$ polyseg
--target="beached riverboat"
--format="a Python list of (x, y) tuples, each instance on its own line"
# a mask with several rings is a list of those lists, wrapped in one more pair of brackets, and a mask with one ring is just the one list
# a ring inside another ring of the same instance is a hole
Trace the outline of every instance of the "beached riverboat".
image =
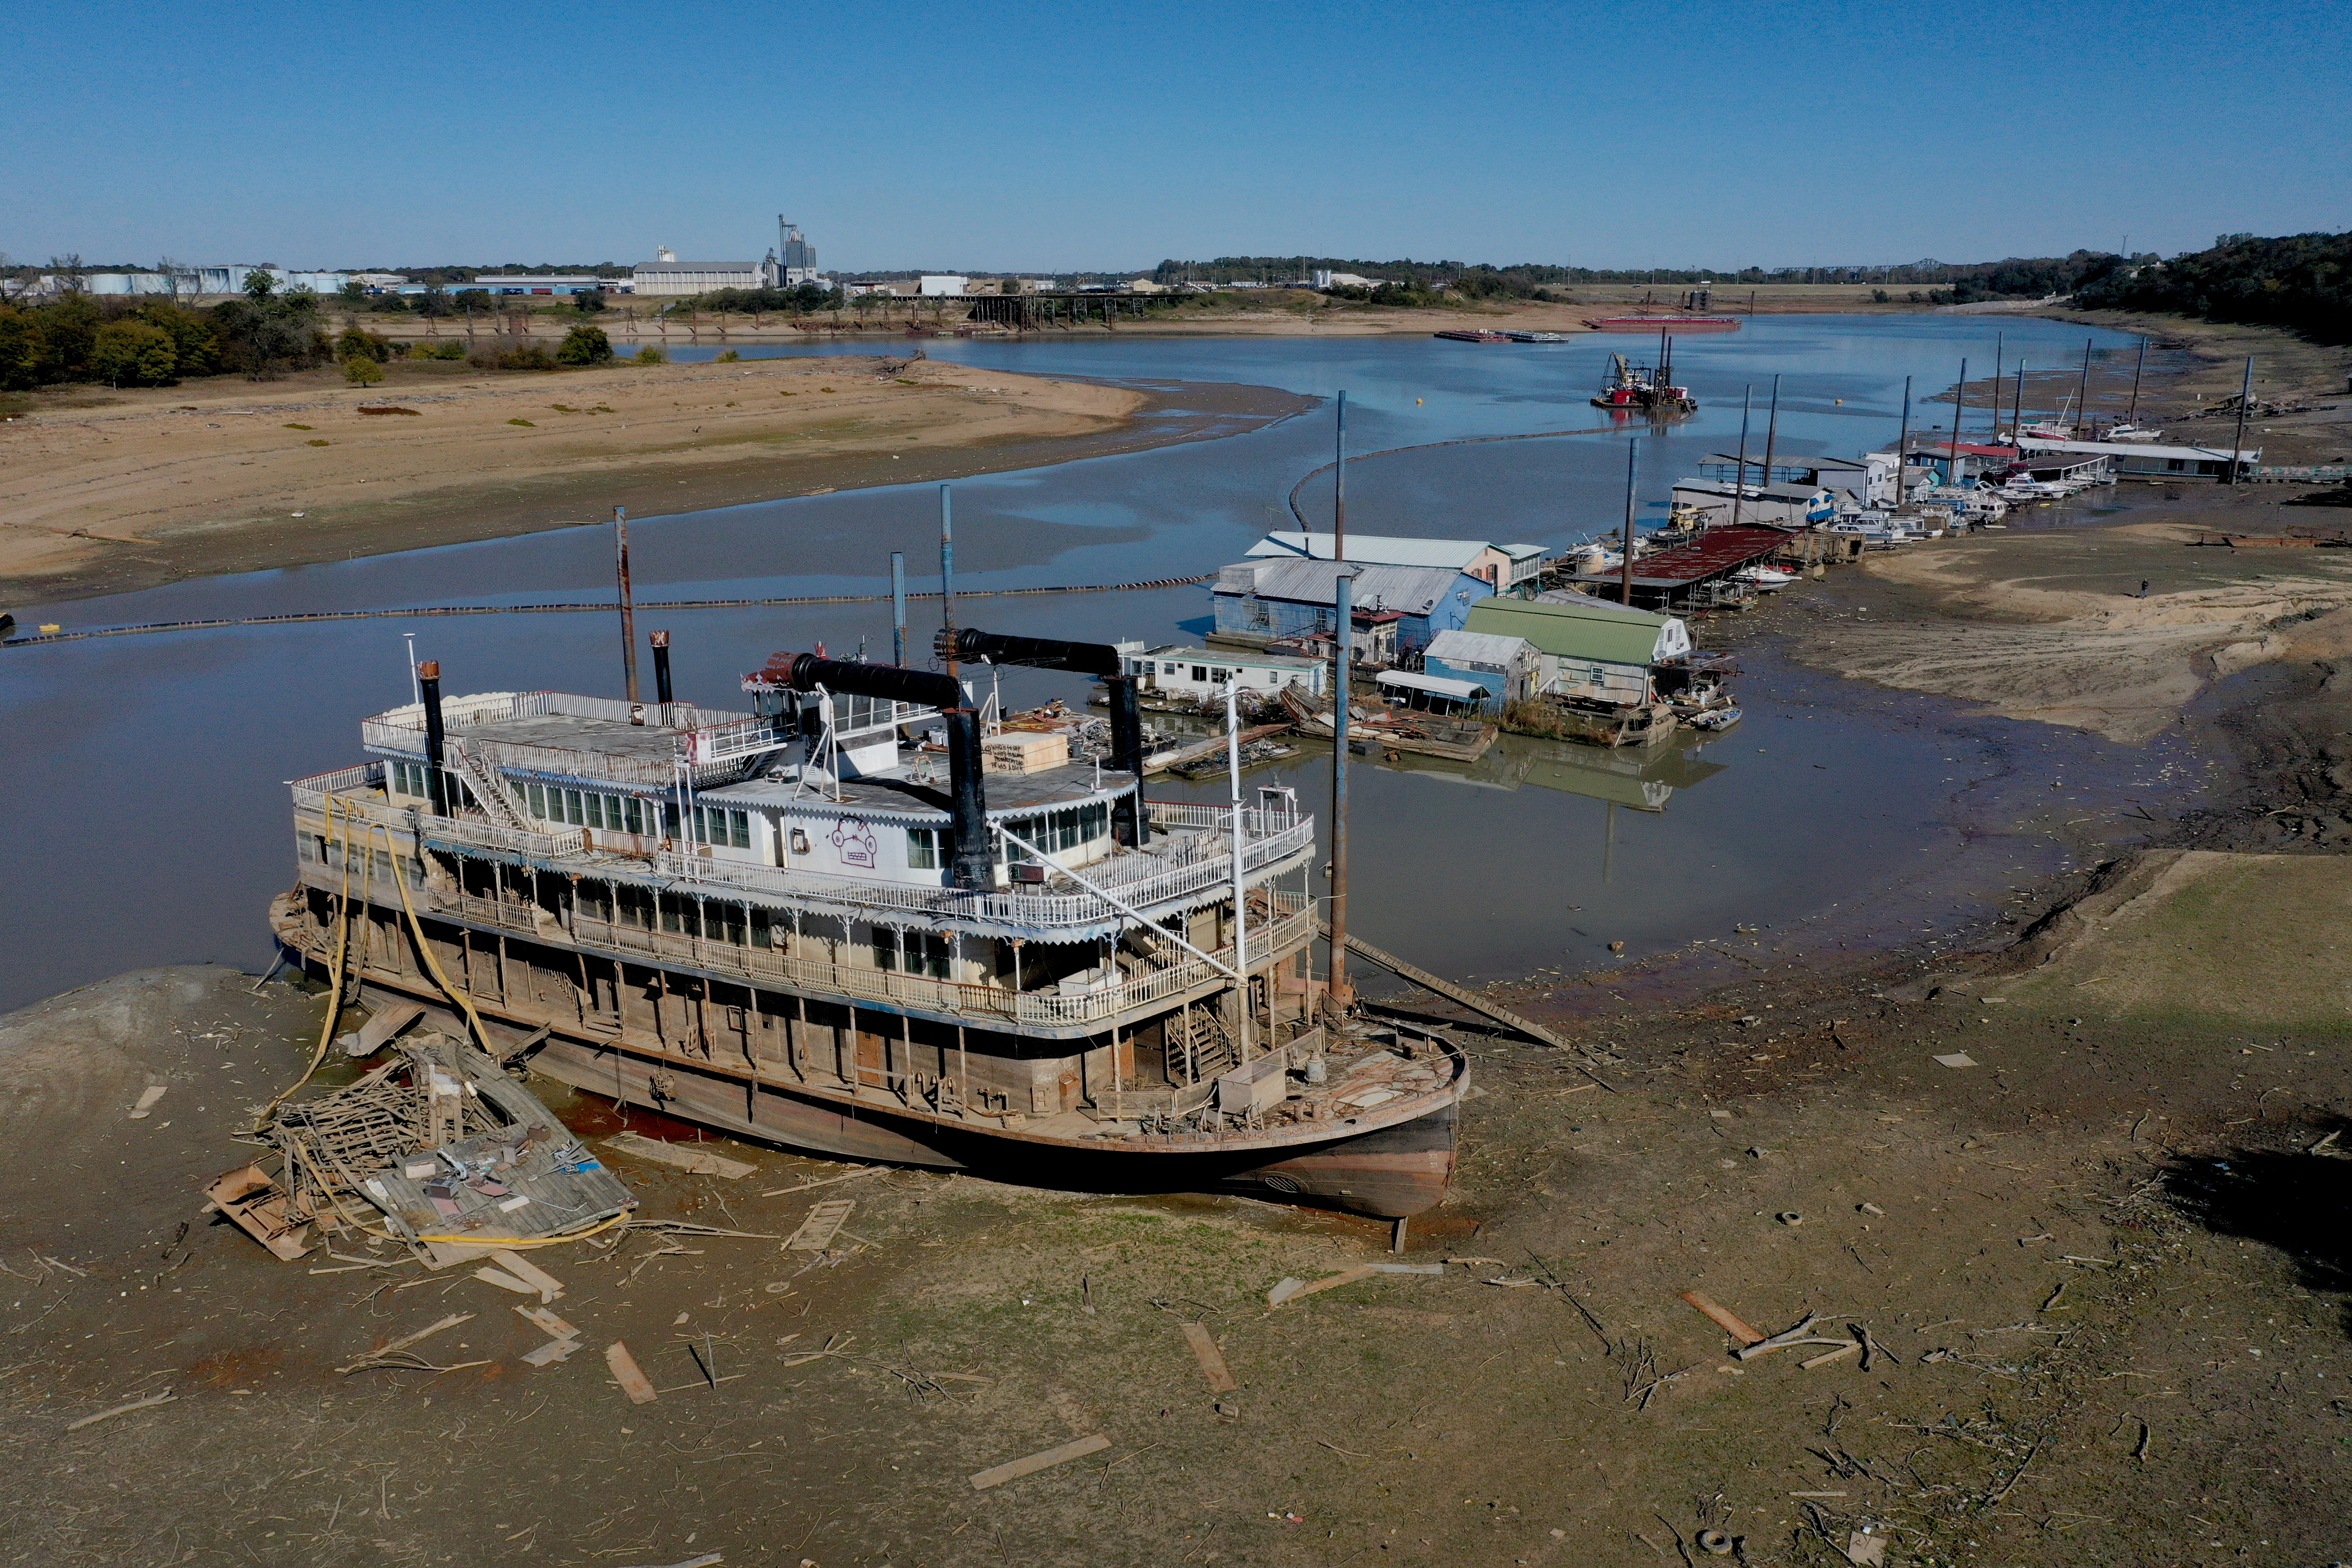
[[(751, 711), (648, 703), (535, 691), (441, 696), (436, 665), (421, 667), (420, 701), (362, 721), (367, 763), (293, 784), (299, 881), (271, 910), (278, 941), (308, 967), (326, 973), (339, 943), (369, 994), (425, 1003), (446, 1028), (564, 1084), (734, 1132), (838, 1156), (949, 1168), (1088, 1191), (1226, 1190), (1401, 1218), (1441, 1201), (1453, 1170), (1465, 1058), (1444, 1041), (1391, 1031), (1379, 1041), (1326, 1031), (1312, 974), (1314, 823), (1284, 790), (1220, 805), (1144, 799), (1135, 685), (1115, 648), (965, 632), (948, 647), (950, 673), (782, 654), (743, 680)], [(955, 658), (1052, 667), (1104, 679), (1111, 690), (1112, 763), (1070, 761), (1042, 736), (987, 737)]]

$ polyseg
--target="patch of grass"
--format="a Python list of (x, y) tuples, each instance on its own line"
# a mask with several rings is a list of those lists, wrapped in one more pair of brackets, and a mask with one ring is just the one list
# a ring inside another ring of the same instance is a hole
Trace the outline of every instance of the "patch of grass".
[(549, 405), (552, 410), (567, 413), (577, 413), (583, 411), (570, 405), (557, 403)]
[(893, 379), (899, 384), (917, 385), (922, 384), (914, 379), (903, 377), (898, 377)]
[(282, 426), (289, 429), (308, 431), (316, 428), (310, 425), (289, 422)]
[(783, 397), (791, 397), (797, 395), (790, 391), (782, 391), (777, 395)]
[(332, 444), (328, 440), (320, 438), (314, 438), (305, 443), (310, 446), (319, 447), (324, 447)]
[(819, 391), (829, 394), (833, 393), (836, 390), (830, 386), (824, 386), (818, 389)]
[(534, 422), (520, 417), (513, 417), (505, 422), (511, 426), (530, 427), (535, 427)]

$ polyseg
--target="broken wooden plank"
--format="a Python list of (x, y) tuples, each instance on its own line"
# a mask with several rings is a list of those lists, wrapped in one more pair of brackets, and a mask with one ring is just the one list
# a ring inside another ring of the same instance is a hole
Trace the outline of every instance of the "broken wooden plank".
[(1864, 1347), (1859, 1342), (1853, 1342), (1801, 1363), (1801, 1370), (1811, 1370), (1840, 1360), (1847, 1356), (1860, 1352)]
[(735, 1181), (754, 1173), (758, 1167), (689, 1145), (675, 1144), (633, 1132), (623, 1132), (606, 1140), (608, 1147), (697, 1173)]
[(524, 1353), (520, 1359), (531, 1366), (540, 1367), (566, 1360), (582, 1347), (582, 1341), (575, 1337), (551, 1340), (535, 1350)]
[(782, 1195), (857, 1179), (879, 1173), (889, 1167), (875, 1166), (804, 1183), (784, 1188), (767, 1191), (760, 1194), (765, 1197)]
[(167, 1086), (152, 1085), (143, 1089), (135, 1105), (129, 1113), (129, 1119), (135, 1120), (146, 1119), (151, 1116), (152, 1109), (167, 1091)]
[(485, 1282), (520, 1294), (533, 1295), (540, 1294), (537, 1287), (491, 1267), (487, 1266), (474, 1270), (474, 1277)]
[(1279, 1307), (1306, 1296), (1369, 1279), (1382, 1271), (1380, 1266), (1368, 1264), (1358, 1266), (1311, 1282), (1302, 1282), (1293, 1279), (1285, 1279), (1268, 1293), (1267, 1301), (1270, 1308)]
[(1186, 1321), (1180, 1326), (1213, 1393), (1234, 1392), (1240, 1385), (1234, 1377), (1214, 1339), (1202, 1323)]
[(352, 1058), (363, 1058), (373, 1054), (425, 1014), (424, 1006), (411, 1001), (389, 1005), (374, 1013), (356, 1034), (352, 1045), (345, 1047), (346, 1053)]
[(653, 1402), (656, 1397), (656, 1390), (642, 1371), (624, 1342), (616, 1341), (608, 1345), (604, 1353), (610, 1372), (632, 1404), (638, 1405)]
[(974, 1489), (987, 1489), (1108, 1447), (1113, 1439), (1097, 1432), (1072, 1441), (975, 1474), (970, 1479)]
[(514, 1250), (509, 1248), (495, 1251), (490, 1254), (491, 1260), (508, 1274), (525, 1282), (541, 1295), (542, 1305), (551, 1302), (564, 1292), (560, 1281), (538, 1268)]
[(79, 1419), (68, 1424), (63, 1430), (68, 1433), (84, 1428), (124, 1414), (173, 1401), (176, 1397), (173, 1392), (167, 1390), (125, 1403)]
[(582, 1331), (563, 1319), (541, 1307), (518, 1306), (513, 1310), (555, 1340), (582, 1338)]
[(434, 1323), (380, 1347), (373, 1353), (383, 1353), (405, 1349), (446, 1330), (472, 1320), (475, 1314), (467, 1312), (446, 1315)]
[(822, 1250), (828, 1247), (856, 1206), (855, 1201), (847, 1199), (828, 1199), (814, 1205), (785, 1245), (786, 1249)]
[(1679, 1293), (1679, 1298), (1723, 1328), (1743, 1345), (1753, 1345), (1762, 1342), (1766, 1336), (1707, 1296), (1695, 1290), (1686, 1290)]

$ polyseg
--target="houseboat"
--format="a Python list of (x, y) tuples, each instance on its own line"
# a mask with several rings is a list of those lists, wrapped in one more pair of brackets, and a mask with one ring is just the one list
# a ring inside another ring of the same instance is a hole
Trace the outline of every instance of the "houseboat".
[[(437, 665), (420, 667), (419, 701), (362, 721), (362, 763), (292, 784), (299, 880), (270, 911), (278, 942), (314, 972), (329, 971), (339, 942), (372, 997), (415, 1000), (499, 1056), (578, 1089), (754, 1138), (840, 1157), (952, 1169), (1084, 1191), (1229, 1191), (1401, 1219), (1440, 1202), (1451, 1177), (1465, 1060), (1449, 1043), (1394, 1032), (1376, 1041), (1327, 1028), (1309, 963), (1317, 925), (1314, 823), (1284, 790), (1218, 805), (1144, 799), (1136, 683), (1117, 648), (966, 631), (941, 637), (946, 672), (782, 654), (743, 679), (749, 711), (651, 703), (540, 691), (442, 696)], [(1101, 679), (1111, 693), (1111, 758), (1076, 762), (1043, 735), (990, 738), (959, 666), (992, 662), (1055, 668)]]

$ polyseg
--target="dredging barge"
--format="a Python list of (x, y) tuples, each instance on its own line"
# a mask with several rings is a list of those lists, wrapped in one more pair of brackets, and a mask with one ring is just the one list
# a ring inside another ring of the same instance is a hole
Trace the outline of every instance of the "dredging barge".
[[(1449, 1042), (1399, 1033), (1384, 1044), (1326, 1034), (1311, 961), (1315, 824), (1283, 790), (1224, 806), (1144, 800), (1136, 690), (1115, 648), (964, 632), (942, 635), (947, 658), (1063, 668), (1105, 679), (1112, 697), (1112, 766), (995, 746), (957, 678), (928, 670), (782, 654), (743, 680), (753, 711), (716, 711), (669, 699), (646, 704), (549, 692), (440, 695), (437, 664), (420, 667), (420, 701), (362, 721), (362, 747), (377, 760), (292, 784), (299, 879), (271, 909), (278, 940), (309, 969), (328, 971), (350, 890), (349, 964), (371, 992), (420, 1001), (551, 1079), (747, 1136), (843, 1157), (951, 1168), (1087, 1191), (1230, 1191), (1402, 1219), (1442, 1201), (1453, 1171), (1465, 1059)], [(913, 738), (944, 730), (944, 756)]]

